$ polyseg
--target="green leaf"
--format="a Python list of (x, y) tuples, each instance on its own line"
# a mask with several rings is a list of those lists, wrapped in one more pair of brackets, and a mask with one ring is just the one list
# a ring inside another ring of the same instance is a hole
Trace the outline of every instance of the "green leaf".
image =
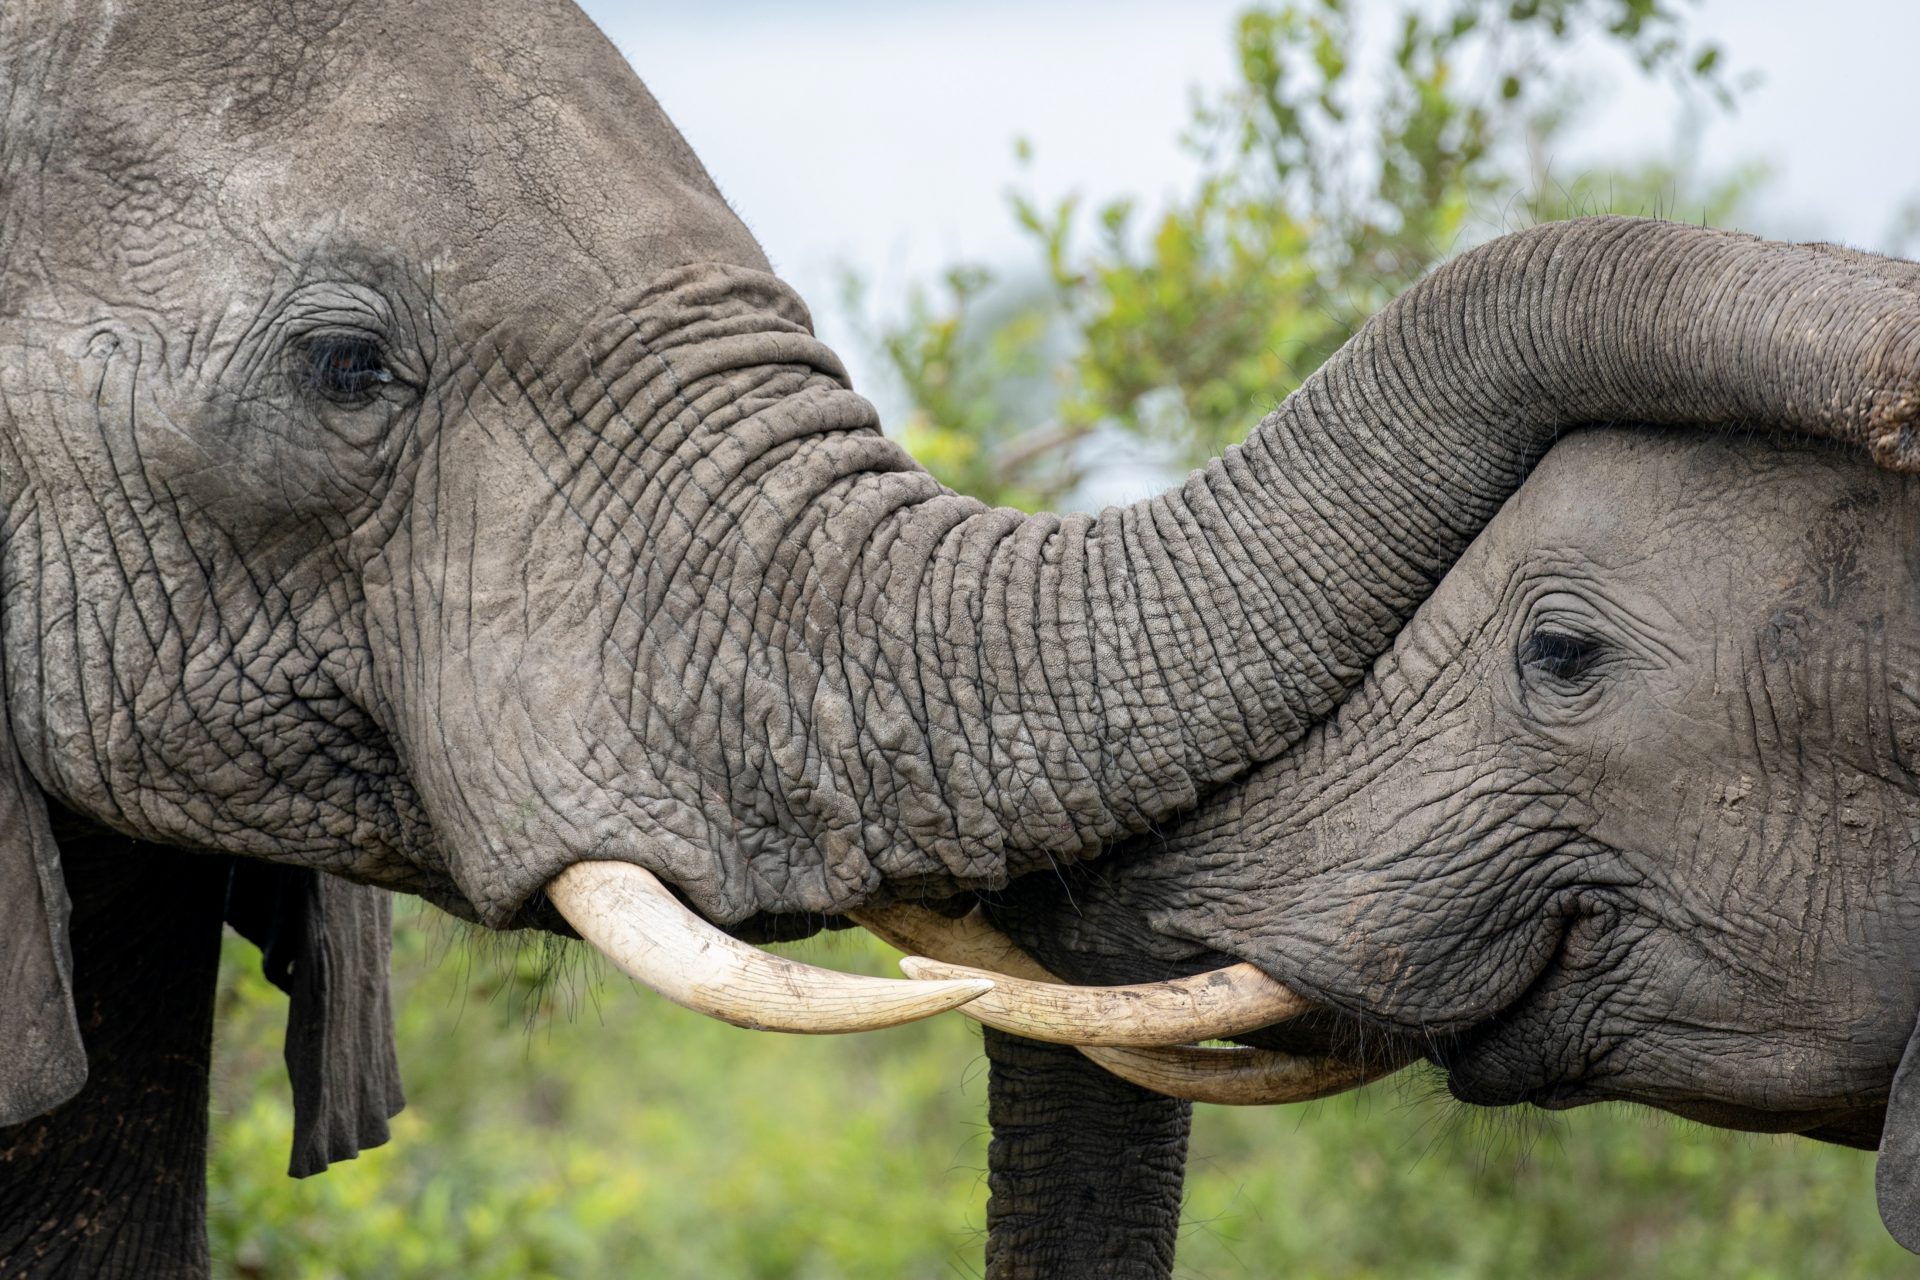
[[(1029, 193), (1013, 193), (1008, 208), (1033, 250), (1042, 304), (1013, 306), (1002, 300), (1012, 280), (952, 279), (942, 302), (918, 307), (881, 343), (897, 381), (914, 405), (908, 437), (945, 481), (993, 500), (1053, 504), (1070, 499), (1095, 432), (1159, 440), (1188, 463), (1241, 436), (1379, 308), (1450, 253), (1509, 225), (1516, 209), (1538, 216), (1616, 206), (1634, 211), (1723, 208), (1711, 191), (1682, 190), (1677, 171), (1631, 170), (1565, 186), (1551, 170), (1530, 165), (1579, 114), (1555, 61), (1576, 37), (1614, 42), (1650, 74), (1691, 56), (1694, 82), (1722, 97), (1717, 45), (1681, 45), (1684, 28), (1671, 5), (1654, 0), (1381, 0), (1395, 36), (1384, 51), (1363, 42), (1341, 0), (1247, 8), (1233, 25), (1236, 83), (1194, 99), (1183, 142), (1201, 169), (1193, 185), (1142, 222), (1133, 199), (1109, 199), (1084, 210), (1076, 197), (1043, 204)], [(1341, 86), (1361, 80), (1380, 89), (1350, 102)]]

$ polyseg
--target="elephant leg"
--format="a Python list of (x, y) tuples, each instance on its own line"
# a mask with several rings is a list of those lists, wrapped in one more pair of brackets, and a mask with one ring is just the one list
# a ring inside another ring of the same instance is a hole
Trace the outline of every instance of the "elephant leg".
[(189, 855), (110, 837), (63, 841), (62, 861), (73, 904), (72, 931), (77, 1009), (90, 1069), (82, 1092), (55, 1109), (16, 1126), (0, 1128), (0, 1277), (170, 1280), (205, 1276), (210, 1268), (205, 1222), (210, 1050), (224, 901), (230, 866), (225, 857)]
[(993, 1133), (989, 1156), (988, 1280), (1065, 1280), (1086, 1277), (1162, 1280), (1172, 1274), (1192, 1104), (1142, 1090), (1111, 1075), (1069, 1047), (1042, 1043), (984, 1028), (989, 1074), (989, 1117)]

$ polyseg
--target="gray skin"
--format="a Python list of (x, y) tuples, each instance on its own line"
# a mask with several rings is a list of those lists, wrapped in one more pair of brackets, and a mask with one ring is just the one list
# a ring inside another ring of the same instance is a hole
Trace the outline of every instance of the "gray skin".
[(171, 1007), (197, 1021), (207, 992), (165, 965), (200, 935), (146, 943), (98, 929), (122, 963), (75, 965), (83, 922), (113, 919), (135, 879), (72, 874), (73, 849), (92, 867), (182, 849), (234, 859), (224, 912), (257, 939), (294, 998), (289, 1044), (303, 1173), (379, 1139), (399, 1096), (384, 1035), (384, 902), (354, 886), (408, 890), (488, 926), (555, 925), (540, 888), (577, 860), (624, 859), (658, 872), (708, 919), (752, 935), (800, 934), (861, 903), (996, 889), (1150, 828), (1290, 745), (1341, 698), (1559, 431), (1582, 422), (1765, 423), (1865, 444), (1887, 465), (1920, 467), (1920, 302), (1843, 257), (1696, 228), (1618, 219), (1550, 225), (1466, 254), (1394, 304), (1240, 447), (1165, 496), (1098, 516), (1019, 516), (946, 492), (891, 442), (688, 148), (618, 54), (570, 4), (25, 1), (0, 7), (0, 649), (6, 707), (0, 749), (0, 1066), (0, 1251), (101, 1274), (197, 1269), (205, 1247), (164, 1227), (192, 1210), (203, 1133), (188, 1089), (141, 1094), (162, 1112), (151, 1179), (127, 1179), (107, 1140), (132, 1128), (83, 1082), (144, 1079), (137, 1038), (100, 1039), (120, 1010)]
[(1424, 1049), (1464, 1102), (1566, 1108), (1603, 1100), (1634, 1100), (1715, 1125), (1882, 1147), (1880, 1202), (1890, 1230), (1914, 1246), (1920, 1099), (1887, 1106), (1920, 1009), (1920, 484), (1828, 451), (1611, 429), (1561, 442), (1461, 559), (1346, 703), (1285, 756), (1210, 798), (1195, 814), (1061, 882), (1023, 881), (998, 907), (998, 919), (1057, 968), (1081, 980), (1129, 981), (1245, 957), (1343, 1016), (1249, 1036), (1266, 1045), (1382, 1054)]

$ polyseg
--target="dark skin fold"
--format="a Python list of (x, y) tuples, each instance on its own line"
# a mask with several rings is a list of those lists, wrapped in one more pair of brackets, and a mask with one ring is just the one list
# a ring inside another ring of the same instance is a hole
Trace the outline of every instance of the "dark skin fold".
[[(1920, 1001), (1920, 485), (1831, 453), (1614, 430), (1564, 441), (1475, 543), (1345, 707), (1292, 751), (1157, 835), (1057, 881), (1023, 881), (994, 906), (996, 920), (1059, 972), (1084, 981), (1134, 981), (1245, 958), (1329, 1006), (1331, 1021), (1422, 1044), (1462, 1101), (1564, 1108), (1612, 1098), (1639, 1101), (1711, 1124), (1874, 1146), (1912, 1119), (1886, 1109)], [(1303, 1048), (1314, 1039), (1266, 1032), (1249, 1040)]]

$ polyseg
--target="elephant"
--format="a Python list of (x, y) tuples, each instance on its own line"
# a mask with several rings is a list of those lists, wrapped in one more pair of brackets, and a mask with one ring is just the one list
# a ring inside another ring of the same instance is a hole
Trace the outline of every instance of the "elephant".
[[(16, 0), (0, 17), (0, 884), (0, 1273), (200, 1275), (212, 954), (224, 921), (256, 941), (288, 995), (296, 1175), (383, 1141), (401, 1096), (385, 983), (390, 891), (412, 893), (481, 926), (579, 933), (634, 977), (701, 1011), (749, 1026), (824, 1033), (884, 1026), (980, 1000), (994, 980), (878, 981), (793, 964), (749, 944), (1049, 875), (1162, 824), (1293, 745), (1345, 695), (1558, 434), (1588, 422), (1637, 421), (1730, 430), (1752, 422), (1854, 445), (1890, 469), (1920, 469), (1920, 299), (1844, 256), (1654, 220), (1597, 219), (1539, 227), (1465, 253), (1402, 296), (1234, 449), (1164, 495), (1096, 515), (1020, 515), (946, 491), (891, 440), (684, 141), (617, 52), (567, 0), (292, 6), (249, 0)], [(1245, 968), (1219, 980), (1238, 1021), (1296, 998), (1269, 977)], [(1163, 1016), (1182, 990), (1150, 1005), (1157, 1035), (1209, 1030)]]
[[(1286, 754), (1211, 795), (1192, 813), (1093, 862), (990, 894), (991, 921), (1053, 971), (1078, 982), (1133, 983), (1249, 960), (1314, 1002), (1317, 1012), (1243, 1037), (1284, 1059), (1365, 1059), (1371, 1074), (1425, 1056), (1463, 1103), (1566, 1109), (1602, 1101), (1636, 1101), (1706, 1124), (1877, 1148), (1880, 1215), (1898, 1242), (1920, 1252), (1920, 485), (1818, 447), (1612, 427), (1564, 438), (1455, 565), (1353, 695)], [(1046, 1035), (1009, 996), (1008, 1011), (964, 1009), (1006, 1030)], [(1060, 1186), (1033, 1185), (1027, 1216), (1045, 1219)], [(1167, 1077), (1157, 1085), (1192, 1097), (1194, 1080)]]

